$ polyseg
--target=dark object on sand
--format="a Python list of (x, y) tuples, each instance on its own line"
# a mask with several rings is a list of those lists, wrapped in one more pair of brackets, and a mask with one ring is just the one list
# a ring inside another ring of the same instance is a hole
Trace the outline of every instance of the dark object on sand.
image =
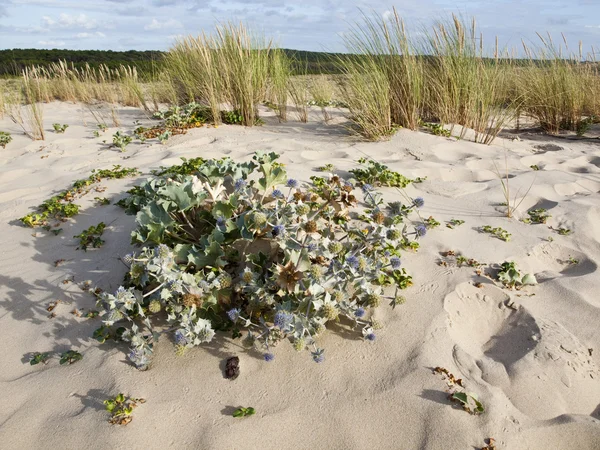
[(225, 370), (225, 378), (234, 380), (238, 377), (240, 372), (239, 363), (239, 357), (235, 356), (237, 357), (232, 357), (227, 360)]

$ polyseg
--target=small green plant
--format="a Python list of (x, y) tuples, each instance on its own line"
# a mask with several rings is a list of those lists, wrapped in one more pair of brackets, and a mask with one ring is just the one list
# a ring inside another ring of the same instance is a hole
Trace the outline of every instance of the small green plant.
[(576, 132), (577, 136), (581, 137), (591, 129), (591, 127), (595, 122), (596, 121), (594, 116), (590, 116), (592, 117), (589, 117), (579, 121), (576, 125)]
[(43, 364), (47, 364), (47, 362), (51, 356), (51, 353), (48, 352), (42, 353), (37, 352), (32, 355), (31, 356), (29, 362), (31, 366), (36, 365), (41, 363)]
[(63, 134), (69, 126), (70, 125), (66, 124), (54, 123), (53, 126), (55, 133), (59, 134)]
[(438, 136), (451, 137), (451, 131), (449, 130), (444, 128), (442, 124), (438, 123), (428, 123), (422, 122), (421, 125), (425, 128), (432, 134)]
[(243, 123), (243, 118), (242, 114), (238, 111), (222, 111), (221, 114), (221, 118), (223, 123), (233, 125), (242, 125)]
[(322, 166), (317, 167), (316, 170), (316, 171), (323, 172), (331, 172), (335, 171), (335, 167), (333, 164), (329, 163)]
[(153, 170), (152, 174), (156, 176), (162, 176), (167, 175), (171, 176), (178, 175), (191, 175), (197, 172), (201, 166), (206, 162), (202, 157), (198, 157), (189, 159), (182, 157), (182, 164), (178, 165), (173, 165), (168, 167), (162, 166), (157, 170)]
[(106, 242), (100, 238), (103, 233), (106, 226), (103, 221), (98, 224), (99, 225), (91, 226), (85, 230), (81, 234), (73, 236), (79, 239), (79, 245), (76, 249), (81, 249), (87, 251), (88, 247), (99, 248)]
[(69, 365), (81, 360), (84, 356), (82, 354), (78, 352), (73, 350), (69, 350), (69, 351), (64, 352), (60, 355), (60, 359), (59, 363), (62, 365), (69, 364)]
[(449, 400), (460, 404), (465, 411), (471, 414), (480, 414), (486, 411), (483, 405), (478, 399), (478, 397), (475, 393), (466, 391), (464, 381), (461, 379), (457, 379), (453, 374), (443, 367), (436, 367), (433, 371), (434, 374), (440, 374), (447, 385), (449, 390)]
[(567, 259), (568, 264), (575, 265), (579, 264), (581, 262), (573, 257), (569, 257), (568, 261)]
[(385, 165), (373, 160), (365, 158), (362, 158), (357, 161), (365, 166), (361, 168), (350, 170), (350, 171), (361, 185), (384, 186), (399, 187), (404, 188), (414, 181), (396, 172), (391, 170)]
[(0, 148), (1, 146), (4, 150), (8, 144), (12, 141), (12, 136), (7, 132), (0, 131)]
[(100, 137), (100, 132), (98, 130), (94, 130), (93, 132), (93, 136), (97, 138)]
[(481, 227), (481, 231), (492, 235), (497, 238), (506, 242), (510, 241), (511, 234), (507, 232), (507, 231), (500, 227), (492, 227), (488, 225), (484, 225), (486, 226)]
[(113, 146), (119, 148), (122, 152), (126, 152), (126, 147), (132, 142), (132, 138), (129, 136), (123, 134), (119, 131), (117, 131), (113, 136)]
[(527, 274), (523, 276), (517, 268), (516, 264), (514, 261), (506, 262), (501, 264), (500, 269), (497, 275), (498, 281), (502, 282), (505, 287), (514, 288), (520, 286), (533, 285), (537, 285), (537, 280), (533, 274)]
[(106, 124), (98, 124), (97, 126), (99, 130), (99, 131), (103, 132), (103, 133), (107, 131), (108, 127)]
[(425, 224), (428, 229), (432, 229), (437, 227), (440, 226), (440, 222), (436, 220), (433, 216), (431, 216), (425, 220), (424, 221)]
[(255, 414), (255, 409), (252, 407), (239, 407), (233, 412), (232, 416), (235, 418), (246, 417), (251, 416)]
[(114, 165), (112, 169), (94, 169), (89, 177), (85, 179), (75, 181), (70, 189), (66, 190), (55, 196), (45, 201), (37, 207), (37, 212), (29, 214), (19, 219), (25, 226), (36, 227), (47, 226), (49, 220), (53, 219), (63, 221), (79, 213), (79, 206), (73, 203), (77, 195), (83, 195), (89, 192), (89, 187), (94, 184), (99, 182), (104, 179), (119, 179), (140, 174), (136, 168), (124, 168), (119, 165)]
[(446, 223), (446, 227), (452, 229), (465, 223), (465, 221), (463, 220), (456, 219), (452, 219)]
[(554, 230), (560, 235), (565, 236), (571, 234), (572, 230), (571, 230), (567, 228), (559, 228)]
[(528, 211), (529, 218), (523, 220), (524, 223), (533, 224), (544, 224), (548, 221), (546, 220), (551, 217), (547, 212), (547, 210), (543, 208), (538, 208), (540, 209), (536, 209)]
[(99, 205), (103, 206), (110, 205), (110, 199), (105, 197), (95, 197), (94, 200), (96, 200)]
[(110, 424), (126, 425), (131, 422), (133, 410), (140, 404), (145, 403), (145, 400), (140, 398), (134, 398), (128, 397), (121, 393), (113, 399), (104, 400), (105, 409), (112, 415), (109, 421)]
[(165, 144), (166, 141), (172, 136), (172, 132), (168, 130), (164, 131), (164, 132), (157, 136), (158, 139), (161, 144)]
[(539, 171), (540, 169), (538, 165), (531, 165), (530, 168), (535, 171)]

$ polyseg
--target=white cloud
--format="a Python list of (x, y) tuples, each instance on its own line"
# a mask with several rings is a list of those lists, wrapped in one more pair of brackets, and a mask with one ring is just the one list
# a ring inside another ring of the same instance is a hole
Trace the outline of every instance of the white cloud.
[(46, 41), (38, 41), (38, 43), (40, 46), (49, 47), (61, 47), (65, 45), (65, 42), (63, 41), (59, 41), (50, 40)]
[(174, 19), (170, 19), (164, 22), (160, 22), (154, 18), (151, 23), (146, 25), (144, 28), (146, 30), (150, 30), (173, 29), (178, 29), (183, 28), (183, 25), (178, 21)]
[(62, 13), (57, 19), (47, 16), (43, 16), (42, 20), (44, 25), (49, 28), (74, 29), (94, 29), (98, 27), (96, 20), (87, 17), (85, 14), (73, 15)]
[(85, 32), (79, 33), (75, 36), (78, 38), (83, 39), (95, 38), (93, 37), (105, 38), (106, 36), (105, 34), (99, 31), (92, 33)]

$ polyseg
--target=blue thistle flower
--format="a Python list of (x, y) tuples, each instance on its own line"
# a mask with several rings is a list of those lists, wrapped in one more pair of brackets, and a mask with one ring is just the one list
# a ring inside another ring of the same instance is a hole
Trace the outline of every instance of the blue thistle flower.
[(314, 362), (319, 363), (323, 362), (325, 358), (324, 357), (324, 350), (322, 349), (317, 349), (316, 351), (312, 352), (311, 353), (312, 357)]
[(179, 345), (183, 346), (187, 345), (188, 342), (187, 339), (181, 330), (177, 330), (174, 334), (175, 343)]
[(237, 308), (233, 308), (227, 312), (227, 315), (231, 321), (236, 322), (238, 319), (240, 315), (241, 310)]
[(366, 335), (366, 339), (370, 341), (374, 341), (376, 339), (376, 335), (374, 333), (370, 333)]
[(283, 198), (284, 196), (284, 195), (281, 190), (277, 189), (275, 189), (272, 194), (273, 197), (278, 198)]
[(270, 353), (265, 353), (263, 356), (263, 357), (266, 362), (270, 362), (270, 361), (274, 360), (275, 356), (274, 354)]
[(427, 231), (427, 229), (425, 225), (424, 224), (420, 224), (415, 227), (415, 231), (417, 235), (417, 236), (421, 237), (426, 235)]
[(293, 179), (288, 179), (286, 186), (290, 188), (297, 188), (299, 183), (298, 182), (297, 180)]
[(236, 191), (238, 191), (244, 188), (247, 184), (247, 182), (243, 179), (239, 179), (235, 181), (234, 187)]
[(274, 325), (282, 330), (283, 330), (287, 329), (290, 325), (292, 321), (294, 316), (291, 314), (284, 311), (279, 311), (275, 314), (274, 319)]
[(424, 206), (424, 200), (422, 197), (418, 197), (413, 200), (413, 205), (418, 208), (420, 208)]
[(361, 188), (364, 193), (367, 193), (373, 190), (374, 189), (372, 185), (368, 184), (363, 184)]
[(362, 318), (365, 314), (365, 309), (361, 307), (359, 307), (354, 313), (354, 315), (358, 318)]
[(217, 216), (216, 222), (217, 226), (221, 227), (225, 225), (226, 221), (226, 219), (221, 216), (219, 216), (218, 218)]
[(401, 266), (401, 260), (399, 257), (395, 256), (391, 258), (390, 259), (390, 263), (392, 268), (395, 270), (399, 269)]
[(350, 256), (346, 258), (346, 263), (351, 267), (356, 269), (358, 266), (359, 265), (359, 261), (357, 257), (353, 255)]
[(318, 247), (316, 243), (309, 243), (306, 247), (306, 249), (310, 252), (311, 252), (315, 251)]
[(276, 236), (281, 236), (285, 233), (285, 229), (284, 225), (279, 224), (279, 225), (274, 226), (272, 232), (273, 236), (278, 237)]

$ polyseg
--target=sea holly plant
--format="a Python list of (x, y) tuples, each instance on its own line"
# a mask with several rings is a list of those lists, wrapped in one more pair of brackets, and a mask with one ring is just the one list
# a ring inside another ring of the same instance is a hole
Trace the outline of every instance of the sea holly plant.
[(12, 140), (13, 139), (10, 133), (6, 132), (0, 131), (0, 148), (1, 146), (4, 150), (6, 147)]
[(243, 337), (243, 343), (260, 351), (267, 362), (275, 359), (274, 348), (280, 341), (289, 341), (298, 352), (309, 348), (313, 361), (324, 361), (324, 351), (317, 344), (328, 323), (338, 323), (371, 341), (375, 338), (374, 310), (386, 300), (394, 306), (406, 300), (397, 293), (412, 284), (412, 279), (403, 266), (402, 253), (416, 238), (426, 233), (422, 223), (415, 227), (409, 217), (412, 205), (387, 207), (379, 193), (373, 190), (364, 190), (363, 198), (366, 214), (357, 219), (358, 202), (353, 186), (335, 174), (314, 184), (303, 184), (289, 178), (276, 153), (256, 153), (250, 162), (238, 163), (228, 158), (204, 161), (193, 174), (176, 174), (149, 179), (120, 204), (130, 212), (136, 213), (137, 228), (132, 234), (132, 241), (144, 247), (123, 259), (129, 267), (124, 284), (114, 294), (100, 293), (98, 301), (106, 328), (125, 327), (120, 337), (131, 344), (130, 358), (140, 370), (149, 367), (158, 338), (169, 334), (179, 352), (212, 341), (216, 331), (230, 331), (234, 338)]
[(504, 284), (504, 286), (511, 288), (517, 288), (530, 285), (537, 285), (537, 280), (533, 274), (528, 274), (524, 275), (518, 270), (515, 261), (511, 261), (509, 262), (505, 262), (501, 264), (500, 269), (497, 275), (497, 279)]
[(510, 241), (511, 235), (508, 231), (500, 227), (492, 227), (488, 225), (486, 225), (480, 228), (481, 232), (490, 234), (495, 237), (506, 242)]

